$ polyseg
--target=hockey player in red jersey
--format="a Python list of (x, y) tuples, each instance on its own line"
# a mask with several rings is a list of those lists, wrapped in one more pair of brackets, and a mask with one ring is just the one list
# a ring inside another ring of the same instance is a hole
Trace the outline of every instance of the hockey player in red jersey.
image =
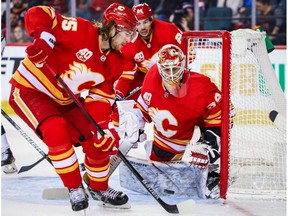
[[(146, 74), (149, 71), (150, 67), (156, 63), (157, 55), (158, 52), (161, 47), (167, 44), (175, 44), (182, 47), (182, 33), (177, 26), (171, 23), (166, 22), (159, 20), (153, 18), (151, 9), (147, 3), (140, 4), (134, 5), (132, 9), (137, 19), (137, 27), (138, 36), (136, 40), (124, 46), (121, 51), (124, 57), (124, 65), (123, 72), (117, 83), (115, 87), (116, 95), (117, 99), (119, 100), (125, 96), (129, 92), (139, 86), (142, 86), (143, 81)], [(141, 92), (139, 91), (129, 98), (136, 100)], [(116, 115), (114, 120), (116, 125), (117, 125), (118, 120)]]
[[(195, 125), (201, 129), (202, 137), (189, 151), (189, 155), (188, 159), (190, 165), (201, 169), (206, 168), (209, 162), (212, 163), (219, 162), (220, 153), (219, 152), (220, 129), (221, 123), (221, 93), (214, 83), (211, 82), (209, 78), (201, 74), (185, 69), (185, 56), (179, 47), (169, 43), (161, 48), (158, 55), (159, 59), (146, 75), (142, 86), (141, 93), (137, 101), (137, 108), (132, 111), (142, 123), (142, 128), (144, 122), (153, 122), (154, 138), (152, 142), (146, 142), (145, 148), (150, 159), (156, 161), (163, 161), (180, 160), (184, 153), (193, 136)], [(219, 182), (219, 172), (217, 177)]]
[[(56, 172), (60, 177), (64, 185), (69, 191), (70, 201), (74, 212), (88, 208), (88, 198), (83, 187), (77, 156), (74, 150), (74, 146), (82, 146), (85, 157), (84, 162), (90, 182), (88, 188), (93, 198), (104, 202), (104, 205), (123, 206), (129, 201), (127, 195), (108, 187), (109, 169), (110, 164), (109, 155), (116, 153), (119, 142), (119, 137), (115, 130), (108, 125), (109, 116), (115, 96), (113, 85), (122, 73), (122, 57), (120, 50), (125, 44), (131, 41), (135, 31), (136, 19), (131, 9), (121, 4), (113, 3), (104, 12), (102, 22), (92, 23), (79, 17), (66, 17), (59, 14), (52, 7), (39, 6), (29, 9), (25, 16), (25, 22), (28, 34), (34, 37), (34, 43), (26, 48), (27, 55), (14, 74), (10, 82), (12, 86), (9, 102), (16, 113), (29, 125), (48, 147), (48, 153)], [(106, 134), (103, 138), (85, 117), (80, 110), (50, 72), (46, 64), (54, 68), (74, 94), (80, 98), (81, 92), (88, 91), (88, 96), (84, 99), (80, 99), (87, 110), (105, 132)]]

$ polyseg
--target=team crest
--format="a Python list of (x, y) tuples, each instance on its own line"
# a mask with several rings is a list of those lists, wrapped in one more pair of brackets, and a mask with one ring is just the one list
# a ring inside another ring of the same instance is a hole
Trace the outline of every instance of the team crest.
[(144, 59), (144, 55), (142, 51), (138, 53), (136, 53), (135, 57), (134, 55), (134, 60), (137, 62), (142, 62)]
[(68, 70), (65, 70), (65, 73), (61, 74), (61, 77), (65, 83), (69, 86), (72, 91), (72, 92), (77, 93), (89, 89), (93, 86), (101, 83), (105, 80), (104, 76), (100, 73), (93, 71), (84, 64), (86, 63), (82, 63), (76, 62), (74, 60), (73, 64), (70, 64)]
[(143, 96), (143, 97), (145, 104), (150, 105), (151, 97), (152, 99), (152, 94), (148, 92), (145, 92)]
[(85, 62), (93, 55), (93, 52), (86, 48), (82, 49), (80, 49), (76, 54), (76, 56), (80, 61)]

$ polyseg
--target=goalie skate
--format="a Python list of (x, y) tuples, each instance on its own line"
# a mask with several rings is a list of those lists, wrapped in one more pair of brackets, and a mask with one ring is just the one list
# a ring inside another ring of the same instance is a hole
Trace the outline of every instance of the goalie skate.
[(108, 188), (106, 191), (98, 191), (94, 190), (88, 186), (88, 188), (87, 188), (90, 193), (91, 196), (94, 200), (99, 201), (98, 205), (103, 207), (112, 208), (127, 209), (131, 208), (130, 204), (128, 202), (128, 196), (122, 192), (121, 191), (117, 191), (109, 187)]
[(220, 197), (220, 186), (219, 188), (220, 180), (220, 173), (215, 171), (211, 171), (213, 172), (208, 173), (208, 176), (206, 189), (205, 194), (206, 198), (215, 199), (219, 199)]

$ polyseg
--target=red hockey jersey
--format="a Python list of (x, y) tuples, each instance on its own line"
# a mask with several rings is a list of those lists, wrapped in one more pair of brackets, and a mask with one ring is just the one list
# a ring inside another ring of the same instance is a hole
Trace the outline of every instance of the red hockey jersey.
[[(118, 79), (122, 72), (121, 64), (123, 61), (121, 53), (112, 49), (104, 53), (100, 48), (98, 40), (98, 31), (95, 25), (86, 20), (79, 18), (66, 17), (57, 13), (52, 7), (38, 6), (30, 9), (25, 15), (27, 32), (31, 36), (35, 30), (40, 27), (50, 28), (56, 38), (56, 43), (51, 55), (47, 58), (46, 63), (55, 68), (57, 72), (73, 92), (77, 95), (84, 91), (89, 90), (89, 95), (87, 101), (97, 101), (101, 104), (113, 103), (115, 95), (113, 87), (114, 81)], [(26, 57), (20, 65), (10, 81), (10, 83), (20, 89), (35, 90), (41, 91), (49, 96), (61, 105), (72, 103), (71, 99), (58, 83), (49, 71), (45, 71), (45, 68), (38, 68)]]
[(214, 83), (212, 83), (208, 77), (194, 72), (190, 72), (190, 79), (188, 79), (188, 91), (187, 95), (181, 98), (175, 97), (167, 92), (164, 86), (158, 71), (157, 65), (154, 65), (146, 76), (144, 80), (140, 97), (138, 98), (137, 105), (143, 113), (146, 121), (154, 123), (154, 144), (165, 150), (176, 154), (183, 153), (186, 146), (192, 138), (195, 125), (202, 127), (220, 127), (221, 123), (221, 93)]
[[(121, 51), (123, 55), (124, 59), (124, 65), (123, 72), (115, 87), (117, 94), (117, 91), (121, 92), (123, 96), (127, 94), (130, 85), (133, 81), (136, 73), (143, 73), (142, 77), (146, 76), (145, 75), (151, 67), (151, 66), (155, 64), (158, 57), (158, 52), (161, 47), (167, 44), (174, 44), (178, 46), (183, 46), (182, 37), (182, 33), (176, 25), (166, 22), (160, 20), (154, 19), (153, 22), (153, 31), (149, 42), (146, 41), (139, 36), (137, 38), (134, 42), (129, 43), (124, 46)], [(141, 83), (143, 82), (143, 78)]]

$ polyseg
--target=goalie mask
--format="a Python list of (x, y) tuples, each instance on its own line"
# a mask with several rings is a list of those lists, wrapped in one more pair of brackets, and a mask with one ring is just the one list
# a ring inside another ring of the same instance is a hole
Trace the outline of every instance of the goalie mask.
[(181, 49), (177, 46), (172, 44), (169, 44), (164, 46), (159, 50), (158, 54), (159, 60), (158, 58), (157, 64), (160, 75), (162, 78), (165, 88), (168, 90), (170, 94), (174, 95), (176, 97), (182, 97), (186, 95), (187, 91), (187, 85), (184, 84), (186, 84), (189, 77), (189, 71), (185, 70), (185, 58), (184, 54)]

